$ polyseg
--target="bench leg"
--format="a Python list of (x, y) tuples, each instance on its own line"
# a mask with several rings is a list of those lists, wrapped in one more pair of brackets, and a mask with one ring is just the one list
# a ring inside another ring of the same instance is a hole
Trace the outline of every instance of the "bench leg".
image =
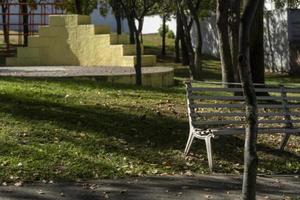
[(190, 132), (189, 136), (185, 149), (184, 153), (186, 156), (189, 152), (194, 138), (194, 136), (192, 132)]
[(211, 137), (212, 136), (208, 136), (205, 138), (207, 153), (209, 168), (210, 172), (214, 171), (213, 170), (213, 163), (212, 152)]
[(283, 151), (284, 151), (285, 146), (286, 146), (291, 135), (292, 134), (285, 134), (285, 135), (280, 145), (280, 150)]

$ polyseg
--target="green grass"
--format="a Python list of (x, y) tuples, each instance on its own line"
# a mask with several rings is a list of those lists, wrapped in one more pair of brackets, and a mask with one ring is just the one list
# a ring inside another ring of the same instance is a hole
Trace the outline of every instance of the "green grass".
[[(192, 172), (197, 174), (208, 173), (208, 169), (205, 146), (203, 141), (196, 141), (192, 147), (192, 154), (186, 158), (182, 153), (188, 136), (188, 124), (186, 115), (185, 92), (183, 85), (164, 89), (157, 89), (142, 87), (115, 85), (89, 80), (67, 79), (52, 79), (0, 78), (0, 182), (55, 180), (71, 181), (80, 179), (125, 177), (130, 176), (188, 174)], [(258, 145), (259, 163), (259, 173), (276, 174), (288, 173), (286, 174), (300, 173), (300, 139), (295, 137), (290, 140), (288, 151), (281, 153), (276, 149), (279, 144), (280, 136), (260, 136)], [(243, 139), (238, 137), (222, 137), (213, 141), (214, 158), (217, 173), (241, 173), (243, 162)], [(219, 61), (212, 59), (206, 58), (204, 62), (206, 75), (204, 80), (220, 80)], [(300, 82), (298, 78), (271, 76), (268, 80), (275, 82), (282, 78), (287, 82)], [(145, 43), (148, 37), (144, 37)], [(147, 45), (145, 50), (149, 51)]]
[[(21, 180), (25, 181), (46, 180), (71, 180), (92, 178), (117, 177), (162, 174), (183, 174), (190, 170), (196, 173), (207, 173), (207, 165), (205, 149), (203, 142), (197, 141), (192, 149), (193, 155), (185, 158), (182, 153), (187, 138), (188, 128), (186, 116), (184, 87), (177, 87), (166, 89), (139, 88), (128, 86), (113, 85), (91, 81), (73, 80), (43, 80), (8, 78), (0, 80), (0, 147), (0, 181), (14, 181)], [(260, 172), (269, 173), (299, 173), (299, 139), (292, 138), (289, 148), (289, 152), (279, 153), (275, 148), (278, 143), (279, 135), (269, 138), (262, 137), (259, 144)], [(243, 140), (235, 137), (231, 138), (224, 137), (214, 141), (215, 159), (218, 172), (230, 173), (235, 172), (241, 172), (243, 157)]]

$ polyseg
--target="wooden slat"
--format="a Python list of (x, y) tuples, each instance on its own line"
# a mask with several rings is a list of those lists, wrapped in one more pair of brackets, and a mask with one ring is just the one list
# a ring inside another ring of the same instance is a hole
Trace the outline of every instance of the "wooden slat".
[(192, 117), (212, 117), (216, 116), (231, 117), (236, 117), (234, 116), (240, 117), (244, 117), (245, 115), (245, 113), (230, 112), (229, 114), (229, 112), (223, 113), (217, 112), (219, 113), (214, 112), (210, 112), (210, 113), (205, 112), (205, 113), (200, 112), (198, 113), (192, 114)]
[(226, 120), (220, 121), (222, 120), (214, 121), (206, 121), (208, 120), (200, 121), (200, 120), (193, 123), (193, 124), (197, 126), (210, 125), (227, 125), (232, 124), (233, 126), (233, 124), (237, 125), (240, 124), (242, 125), (244, 121), (240, 120)]
[(300, 88), (286, 88), (286, 92), (289, 93), (300, 93)]
[[(198, 103), (200, 104), (193, 103), (195, 104), (191, 104), (191, 108), (193, 109), (198, 108), (245, 108), (245, 104), (242, 103), (238, 104), (239, 103), (233, 104), (206, 104)], [(258, 104), (258, 108), (263, 109), (261, 108), (270, 109), (282, 109), (282, 105), (280, 104)], [(300, 105), (299, 105), (295, 108), (300, 108)]]
[(210, 96), (200, 95), (202, 96), (198, 95), (192, 95), (189, 97), (193, 100), (244, 100), (246, 99), (242, 96)]
[[(191, 115), (193, 117), (212, 117), (216, 116), (231, 117), (244, 117), (245, 115), (245, 113), (243, 112), (208, 112), (198, 112)], [(258, 116), (261, 117), (272, 117), (281, 116), (283, 117), (287, 114), (285, 113), (277, 113), (273, 112), (275, 113), (258, 113)], [(296, 115), (300, 116), (300, 113), (296, 113)]]
[[(236, 101), (236, 100), (240, 101), (244, 101), (245, 99), (245, 97), (243, 96), (214, 96), (200, 95), (196, 95), (192, 94), (191, 96), (190, 94), (190, 99), (193, 100), (223, 100)], [(259, 96), (258, 95), (257, 100), (280, 100), (283, 99), (279, 96)]]
[[(243, 89), (241, 88), (219, 88), (203, 87), (197, 87), (193, 88), (189, 88), (188, 90), (191, 92), (205, 92), (209, 91), (222, 92), (243, 92)], [(281, 93), (280, 88), (255, 88), (255, 91), (258, 92), (266, 92)]]
[(190, 105), (192, 109), (199, 108), (243, 108), (246, 106), (243, 104), (192, 104)]
[(286, 106), (289, 108), (300, 108), (300, 104), (290, 104)]
[(189, 91), (196, 92), (206, 92), (210, 91), (209, 92), (213, 91), (218, 92), (241, 92), (243, 91), (242, 88), (218, 88), (202, 87), (198, 87), (194, 88), (189, 88)]
[[(259, 134), (267, 134), (274, 133), (272, 134), (279, 133), (285, 133), (298, 134), (300, 133), (300, 129), (298, 128), (291, 129), (283, 128), (259, 128), (258, 130)], [(245, 133), (245, 128), (234, 128), (230, 129), (230, 128), (228, 129), (224, 129), (216, 130), (218, 129), (211, 131), (216, 135), (231, 135)]]
[(258, 104), (258, 108), (274, 109), (282, 109), (282, 105), (280, 104)]
[[(198, 120), (193, 122), (193, 124), (197, 126), (210, 125), (230, 125), (228, 124), (235, 125), (244, 125), (244, 121), (245, 122), (242, 118), (241, 120), (214, 120), (216, 121), (210, 120), (204, 120), (202, 121)], [(283, 120), (259, 120), (259, 125), (266, 124), (286, 124), (290, 122), (293, 123), (300, 123), (300, 120), (294, 120), (288, 121), (290, 120), (281, 119)]]
[(290, 101), (300, 101), (300, 97), (287, 97), (287, 100)]
[(288, 120), (284, 119), (280, 120), (259, 120), (259, 124), (285, 124), (289, 122)]

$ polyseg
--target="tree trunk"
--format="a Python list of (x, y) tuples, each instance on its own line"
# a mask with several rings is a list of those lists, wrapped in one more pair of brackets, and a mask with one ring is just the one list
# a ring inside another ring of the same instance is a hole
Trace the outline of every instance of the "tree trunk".
[(198, 16), (194, 16), (194, 21), (196, 28), (196, 32), (197, 32), (196, 36), (196, 40), (194, 53), (195, 55), (195, 59), (194, 63), (196, 71), (196, 79), (199, 80), (201, 79), (202, 69), (202, 38), (201, 27), (200, 22)]
[(163, 27), (162, 32), (162, 48), (161, 55), (164, 56), (166, 55), (166, 16), (165, 14), (162, 18), (162, 29)]
[(5, 5), (5, 2), (0, 2), (3, 4), (1, 5), (2, 11), (2, 19), (3, 27), (4, 41), (6, 45), (9, 45), (9, 31), (7, 21), (7, 16), (4, 14), (7, 14), (7, 5)]
[[(197, 1), (195, 5), (192, 0), (189, 0), (185, 2), (190, 12), (190, 17), (192, 21), (190, 22), (194, 22), (195, 29), (196, 27), (195, 41), (194, 48), (192, 42), (188, 43), (189, 48), (188, 46), (189, 51), (191, 50), (193, 51), (188, 53), (192, 53), (194, 54), (194, 58), (193, 62), (194, 62), (192, 65), (192, 59), (190, 59), (190, 67), (195, 69), (195, 71), (193, 75), (193, 78), (197, 80), (201, 80), (202, 68), (201, 56), (202, 52), (202, 41), (201, 26), (198, 14), (199, 14), (200, 2), (200, 0)], [(190, 31), (193, 24), (193, 23), (187, 23), (188, 19), (187, 15), (184, 18), (185, 22), (183, 23), (186, 30), (185, 31), (185, 36), (186, 34), (188, 40), (190, 40), (191, 34), (190, 36)], [(184, 10), (180, 13), (184, 14)]]
[(82, 13), (81, 0), (75, 0), (75, 9), (77, 14), (81, 15)]
[(23, 0), (20, 2), (24, 4), (22, 5), (21, 6), (21, 11), (23, 18), (23, 44), (24, 46), (28, 46), (28, 39), (29, 33), (29, 29), (28, 18), (29, 20), (28, 11), (28, 4), (27, 6), (28, 1), (27, 0)]
[(231, 51), (232, 65), (234, 77), (234, 81), (236, 82), (240, 82), (240, 79), (238, 69), (238, 64), (239, 44), (239, 35), (240, 15), (240, 0), (232, 0), (231, 3), (230, 7), (232, 12), (230, 17), (231, 19), (229, 24), (230, 34), (230, 47)]
[(175, 61), (176, 63), (180, 63), (181, 59), (180, 61), (180, 40), (182, 37), (181, 27), (180, 25), (181, 21), (180, 20), (180, 15), (178, 11), (177, 10), (176, 17), (176, 31), (175, 46)]
[[(221, 67), (222, 69), (222, 81), (223, 83), (227, 83), (234, 82), (234, 73), (232, 61), (230, 43), (229, 32), (229, 22), (228, 24), (229, 17), (228, 13), (229, 9), (229, 6), (228, 1), (221, 0), (217, 0), (217, 23), (218, 31), (220, 46)], [(228, 84), (224, 84), (225, 87)]]
[(141, 86), (142, 84), (142, 66), (141, 45), (140, 38), (139, 40), (140, 32), (139, 34), (137, 30), (136, 35), (136, 62), (135, 66), (136, 76), (136, 85)]
[(127, 16), (129, 30), (130, 38), (130, 44), (135, 44), (135, 33), (134, 28), (135, 30), (135, 26), (134, 22), (131, 22), (131, 21)]
[(239, 69), (244, 93), (246, 101), (246, 129), (245, 127), (246, 134), (245, 139), (244, 162), (244, 170), (242, 198), (245, 200), (256, 200), (256, 185), (257, 165), (258, 161), (256, 149), (256, 142), (258, 129), (257, 104), (256, 96), (252, 80), (250, 65), (250, 56), (250, 45), (249, 47), (251, 26), (260, 0), (245, 0), (244, 12), (241, 18), (240, 30), (239, 47)]
[(192, 44), (191, 33), (190, 35), (191, 30), (191, 26), (190, 26), (188, 21), (187, 16), (185, 16), (183, 11), (181, 11), (181, 18), (183, 25), (184, 30), (183, 33), (184, 37), (183, 35), (184, 40), (183, 43), (185, 43), (187, 50), (189, 61), (189, 65), (190, 75), (191, 79), (196, 80), (200, 80), (201, 75), (197, 69), (197, 66), (195, 66), (195, 54), (194, 49)]
[(264, 11), (264, 0), (260, 0), (259, 3), (258, 8), (256, 12), (254, 20), (251, 27), (251, 32), (256, 34), (251, 34), (250, 37), (250, 63), (252, 74), (252, 78), (254, 83), (259, 83), (264, 84), (265, 82), (265, 77), (264, 56), (264, 25), (263, 21)]
[(116, 14), (115, 15), (116, 22), (117, 28), (117, 34), (120, 35), (122, 34), (122, 20), (120, 16)]
[[(143, 17), (142, 19), (138, 20), (138, 26), (137, 28), (134, 22), (131, 23), (134, 25), (135, 40), (136, 46), (136, 62), (135, 66), (136, 76), (136, 85), (141, 86), (142, 84), (142, 49), (140, 37), (142, 32), (143, 22)], [(133, 21), (135, 19), (133, 18), (129, 21)]]

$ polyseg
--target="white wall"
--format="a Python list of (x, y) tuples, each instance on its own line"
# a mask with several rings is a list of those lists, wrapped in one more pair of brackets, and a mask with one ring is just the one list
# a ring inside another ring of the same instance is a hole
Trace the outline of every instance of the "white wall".
[[(145, 17), (144, 21), (143, 34), (145, 34), (158, 33), (158, 29), (161, 27), (162, 23), (162, 18), (158, 15), (154, 15), (156, 16), (149, 16)], [(173, 18), (169, 21), (167, 21), (167, 25), (168, 25), (170, 30), (172, 30), (176, 35), (176, 20), (177, 19)]]
[[(282, 72), (286, 72), (290, 70), (289, 61), (289, 48), (288, 33), (287, 12), (286, 8), (281, 10), (277, 10), (269, 11), (268, 14), (265, 14), (264, 24), (265, 28), (264, 35), (265, 61), (266, 69), (272, 71)], [(202, 50), (204, 54), (213, 55), (211, 56), (219, 57), (219, 42), (215, 17), (210, 17), (201, 22), (201, 26), (203, 43)], [(193, 30), (191, 35), (195, 35), (195, 30)]]

